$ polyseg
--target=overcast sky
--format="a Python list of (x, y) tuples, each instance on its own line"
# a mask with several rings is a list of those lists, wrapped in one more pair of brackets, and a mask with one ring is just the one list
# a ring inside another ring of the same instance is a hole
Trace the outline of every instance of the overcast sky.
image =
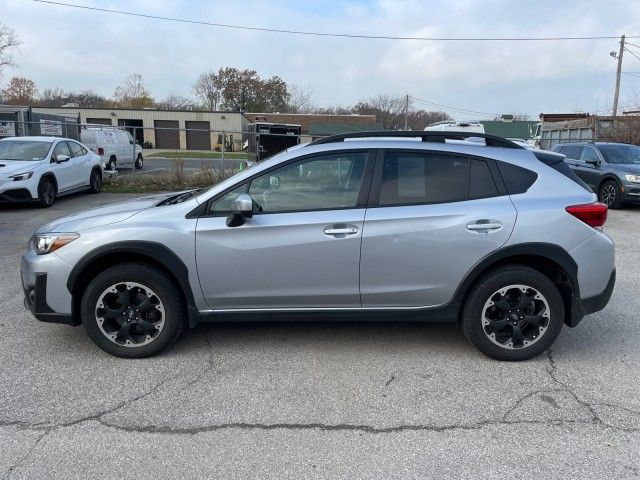
[[(224, 66), (255, 69), (263, 76), (280, 75), (286, 82), (312, 86), (315, 105), (348, 105), (380, 93), (412, 95), (436, 103), (483, 112), (537, 114), (541, 112), (593, 111), (610, 109), (617, 65), (608, 52), (619, 49), (617, 40), (545, 42), (439, 42), (370, 40), (317, 37), (217, 28), (125, 16), (36, 3), (29, 0), (0, 0), (1, 22), (15, 29), (23, 43), (16, 57), (18, 67), (4, 75), (3, 84), (12, 74), (33, 78), (40, 89), (58, 86), (66, 90), (90, 89), (111, 97), (116, 86), (130, 73), (141, 73), (155, 98), (161, 99), (171, 92), (189, 96), (196, 74)], [(638, 0), (560, 1), (387, 0), (221, 1), (187, 0), (68, 0), (72, 3), (150, 14), (223, 23), (273, 28), (377, 35), (458, 37), (463, 36), (570, 36), (640, 34), (640, 6)], [(640, 77), (628, 74), (622, 76), (622, 106), (626, 106), (640, 90)], [(640, 60), (626, 53), (623, 71), (640, 73)], [(450, 113), (458, 119), (470, 119), (473, 115)]]

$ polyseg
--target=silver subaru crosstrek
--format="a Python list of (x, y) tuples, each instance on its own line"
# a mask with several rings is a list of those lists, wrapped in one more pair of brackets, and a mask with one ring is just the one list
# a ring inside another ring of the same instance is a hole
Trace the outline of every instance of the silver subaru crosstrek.
[(105, 351), (121, 357), (142, 357), (156, 354), (176, 341), (184, 327), (212, 321), (270, 316), (277, 319), (306, 319), (328, 314), (338, 319), (418, 320), (459, 323), (469, 340), (486, 355), (503, 360), (526, 360), (547, 350), (564, 325), (575, 327), (585, 315), (605, 308), (615, 284), (614, 244), (602, 231), (608, 210), (566, 165), (562, 155), (526, 149), (500, 137), (463, 133), (447, 132), (373, 132), (334, 136), (290, 149), (207, 189), (152, 196), (73, 214), (41, 227), (32, 237), (21, 264), (26, 306), (39, 321), (83, 325), (90, 338)]

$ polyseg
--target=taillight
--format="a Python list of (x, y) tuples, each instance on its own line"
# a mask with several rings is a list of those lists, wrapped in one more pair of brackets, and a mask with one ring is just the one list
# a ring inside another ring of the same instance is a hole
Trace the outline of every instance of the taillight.
[(98, 147), (97, 150), (98, 155), (102, 156), (103, 154), (104, 156), (104, 148), (100, 147)]
[(566, 207), (566, 211), (583, 222), (592, 227), (597, 228), (603, 227), (607, 218), (608, 207), (604, 203), (596, 202), (597, 203), (575, 205)]

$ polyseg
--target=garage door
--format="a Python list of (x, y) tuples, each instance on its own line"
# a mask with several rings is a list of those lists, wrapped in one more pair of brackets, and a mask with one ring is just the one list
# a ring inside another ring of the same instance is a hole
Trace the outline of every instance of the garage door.
[(161, 149), (180, 149), (180, 140), (179, 123), (178, 121), (164, 120), (155, 120), (154, 122), (156, 143), (154, 148)]
[(205, 121), (185, 121), (186, 131), (186, 139), (187, 149), (192, 150), (211, 150), (210, 122)]

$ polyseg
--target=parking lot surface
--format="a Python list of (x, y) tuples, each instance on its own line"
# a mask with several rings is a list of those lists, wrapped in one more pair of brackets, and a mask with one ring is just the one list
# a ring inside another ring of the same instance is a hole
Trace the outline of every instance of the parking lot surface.
[(640, 208), (611, 212), (605, 231), (616, 241), (618, 281), (608, 308), (587, 318), (575, 329), (565, 328), (552, 349), (538, 359), (521, 363), (499, 363), (480, 354), (456, 327), (413, 323), (246, 323), (203, 325), (185, 334), (169, 352), (146, 360), (127, 360), (110, 357), (92, 344), (80, 328), (39, 323), (23, 308), (18, 261), (34, 228), (56, 217), (92, 206), (122, 200), (132, 195), (102, 194), (75, 196), (60, 200), (50, 209), (0, 207), (0, 478), (400, 478), (632, 478), (640, 476), (640, 343), (638, 259), (640, 255)]

